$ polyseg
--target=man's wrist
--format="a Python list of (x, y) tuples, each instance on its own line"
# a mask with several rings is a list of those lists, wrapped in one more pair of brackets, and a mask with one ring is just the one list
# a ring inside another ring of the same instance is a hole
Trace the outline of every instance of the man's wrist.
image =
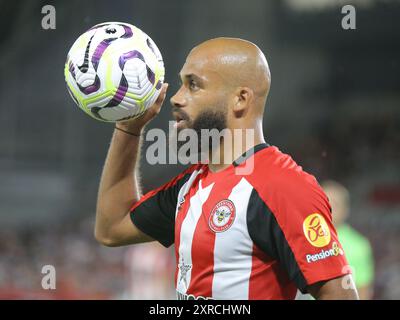
[(138, 137), (142, 136), (143, 128), (137, 129), (139, 128), (130, 128), (127, 126), (126, 126), (119, 124), (116, 123), (115, 125), (115, 129), (126, 134)]

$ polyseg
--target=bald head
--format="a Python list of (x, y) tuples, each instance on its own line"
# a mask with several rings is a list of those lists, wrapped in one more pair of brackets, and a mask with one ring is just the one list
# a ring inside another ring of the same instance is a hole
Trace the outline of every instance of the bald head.
[[(255, 144), (265, 142), (263, 136), (263, 116), (266, 99), (270, 88), (270, 73), (267, 61), (263, 53), (255, 44), (241, 39), (231, 38), (216, 38), (204, 42), (192, 49), (179, 73), (181, 84), (177, 92), (171, 98), (171, 104), (173, 108), (173, 113), (177, 121), (176, 127), (178, 131), (184, 129), (193, 129), (198, 133), (205, 129), (221, 132), (227, 128), (229, 133), (237, 129), (244, 133), (240, 138), (235, 134), (230, 136), (224, 133), (222, 141), (220, 135), (217, 140), (227, 146), (233, 146), (233, 140), (239, 140), (242, 148), (237, 148), (238, 143), (234, 142), (235, 147), (229, 156), (224, 154), (224, 161), (236, 159), (243, 153)], [(214, 146), (214, 137), (211, 142)]]
[(268, 63), (262, 51), (254, 44), (248, 41), (236, 38), (216, 38), (204, 42), (194, 48), (189, 54), (188, 59), (192, 59), (205, 66), (212, 69), (217, 72), (227, 86), (240, 87), (248, 87), (253, 90), (256, 97), (265, 101), (269, 91), (271, 78)]

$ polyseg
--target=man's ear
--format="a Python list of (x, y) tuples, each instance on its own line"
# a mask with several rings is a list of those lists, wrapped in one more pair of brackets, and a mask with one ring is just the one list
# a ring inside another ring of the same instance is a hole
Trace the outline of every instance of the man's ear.
[(233, 108), (233, 112), (235, 116), (239, 118), (245, 116), (248, 111), (249, 108), (254, 97), (254, 93), (253, 90), (247, 87), (239, 87), (235, 92)]

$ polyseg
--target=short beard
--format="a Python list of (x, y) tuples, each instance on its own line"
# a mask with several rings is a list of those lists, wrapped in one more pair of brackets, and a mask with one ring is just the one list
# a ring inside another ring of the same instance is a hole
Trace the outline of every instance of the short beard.
[(227, 113), (225, 109), (221, 110), (206, 110), (199, 115), (192, 123), (192, 129), (194, 129), (199, 137), (201, 137), (201, 130), (203, 129), (210, 130), (215, 129), (219, 132), (227, 128)]
[[(217, 146), (212, 144), (217, 140), (211, 137), (218, 135), (225, 129), (227, 128), (227, 112), (226, 108), (218, 108), (218, 110), (208, 109), (202, 112), (192, 121), (188, 121), (188, 124), (186, 128), (178, 130), (177, 135), (182, 130), (187, 129), (191, 129), (196, 132), (198, 144), (193, 149), (197, 149), (197, 153), (196, 157), (198, 160), (198, 162), (207, 158), (212, 148)], [(188, 139), (183, 141), (177, 141), (177, 151), (184, 145), (188, 143)], [(206, 137), (202, 137), (202, 130), (206, 130), (206, 132), (211, 132), (207, 140)], [(220, 139), (218, 142), (221, 143)]]

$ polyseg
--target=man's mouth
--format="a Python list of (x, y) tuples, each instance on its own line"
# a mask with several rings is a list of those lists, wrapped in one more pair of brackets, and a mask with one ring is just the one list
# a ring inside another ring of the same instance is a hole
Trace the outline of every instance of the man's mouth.
[(178, 120), (180, 121), (175, 121), (174, 125), (173, 125), (175, 129), (182, 129), (186, 126), (185, 125), (186, 120)]
[(182, 129), (185, 125), (187, 121), (187, 117), (184, 116), (178, 113), (173, 113), (174, 119), (175, 119), (174, 128), (178, 129)]

